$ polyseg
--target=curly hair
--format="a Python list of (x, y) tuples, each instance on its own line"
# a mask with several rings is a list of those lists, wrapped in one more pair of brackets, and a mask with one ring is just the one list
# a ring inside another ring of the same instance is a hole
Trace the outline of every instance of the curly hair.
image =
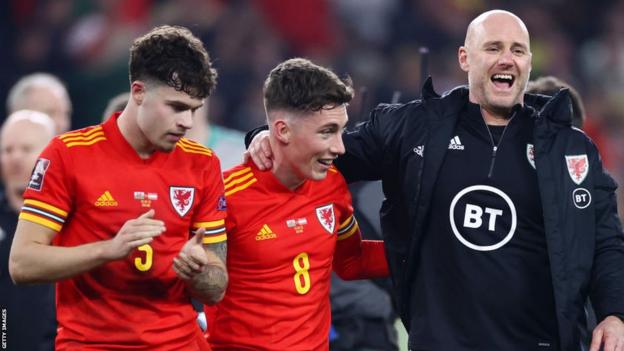
[(129, 70), (130, 83), (137, 80), (154, 80), (164, 83), (178, 91), (182, 91), (195, 98), (203, 98), (210, 95), (216, 85), (217, 73), (212, 66), (209, 56), (201, 41), (185, 27), (164, 25), (154, 28), (148, 33), (136, 39), (130, 49)]
[(335, 73), (328, 69), (317, 65), (306, 59), (300, 58), (294, 58), (282, 62), (271, 71), (265, 81), (263, 90), (266, 110), (283, 109), (298, 112), (316, 112), (328, 107), (332, 108), (350, 102), (354, 96), (351, 78), (339, 79)]

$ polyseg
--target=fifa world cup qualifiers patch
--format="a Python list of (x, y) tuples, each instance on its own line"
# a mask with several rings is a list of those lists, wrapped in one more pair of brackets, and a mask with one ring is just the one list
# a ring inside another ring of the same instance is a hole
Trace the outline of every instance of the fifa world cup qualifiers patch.
[(37, 161), (32, 173), (31, 178), (27, 187), (40, 192), (43, 186), (45, 174), (50, 164), (50, 162), (48, 159), (40, 158)]
[(218, 200), (217, 209), (219, 211), (224, 211), (227, 209), (227, 205), (226, 200), (224, 195), (221, 195)]

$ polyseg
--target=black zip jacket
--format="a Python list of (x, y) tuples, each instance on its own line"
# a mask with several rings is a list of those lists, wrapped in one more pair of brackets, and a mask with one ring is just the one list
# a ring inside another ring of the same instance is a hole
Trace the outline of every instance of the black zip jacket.
[[(551, 99), (525, 94), (525, 108), (531, 109), (535, 120), (534, 139), (536, 168), (543, 210), (546, 240), (550, 263), (561, 350), (576, 350), (580, 348), (585, 319), (583, 306), (588, 294), (592, 301), (599, 321), (610, 315), (622, 316), (624, 312), (624, 238), (617, 213), (615, 193), (617, 185), (604, 170), (596, 147), (582, 131), (571, 127), (571, 113), (569, 96), (565, 89)], [(386, 198), (381, 209), (381, 224), (399, 312), (405, 327), (410, 330), (410, 315), (411, 283), (417, 270), (418, 247), (423, 235), (431, 202), (432, 191), (461, 110), (468, 100), (468, 88), (459, 87), (441, 96), (435, 94), (430, 78), (424, 86), (422, 99), (403, 104), (379, 105), (371, 114), (370, 120), (343, 136), (347, 154), (338, 158), (336, 165), (349, 182), (381, 179)], [(579, 186), (572, 181), (566, 162), (565, 156), (587, 155), (589, 168), (586, 178)], [(591, 196), (590, 204), (584, 208), (575, 207), (573, 192), (578, 188), (587, 189)]]

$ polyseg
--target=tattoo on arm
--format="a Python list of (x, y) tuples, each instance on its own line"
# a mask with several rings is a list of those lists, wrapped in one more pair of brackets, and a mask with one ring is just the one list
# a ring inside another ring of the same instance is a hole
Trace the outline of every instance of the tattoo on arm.
[(211, 251), (222, 261), (224, 265), (226, 264), (227, 254), (227, 243), (228, 242), (224, 241), (222, 242), (213, 244), (209, 244), (205, 246), (206, 248), (207, 249)]
[(192, 285), (195, 292), (202, 301), (210, 305), (218, 302), (223, 298), (228, 281), (228, 277), (225, 266), (227, 253), (227, 242), (203, 245), (211, 258), (211, 262), (206, 266), (204, 272), (193, 279)]

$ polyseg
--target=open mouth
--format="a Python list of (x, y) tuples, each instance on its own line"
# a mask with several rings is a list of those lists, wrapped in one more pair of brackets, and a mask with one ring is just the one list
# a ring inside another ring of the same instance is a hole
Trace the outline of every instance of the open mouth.
[(512, 87), (515, 81), (515, 77), (511, 74), (494, 74), (491, 78), (491, 80), (497, 88), (508, 89)]
[(319, 159), (318, 162), (327, 167), (330, 167), (332, 165), (333, 161), (333, 159)]

